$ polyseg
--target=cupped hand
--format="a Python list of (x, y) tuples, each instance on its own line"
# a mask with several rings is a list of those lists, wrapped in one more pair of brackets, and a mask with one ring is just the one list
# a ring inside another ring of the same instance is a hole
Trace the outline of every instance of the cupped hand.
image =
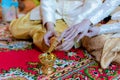
[(50, 22), (47, 22), (45, 26), (46, 28), (46, 34), (44, 36), (44, 40), (46, 45), (49, 46), (50, 46), (50, 38), (54, 36), (57, 36), (57, 34), (55, 30), (54, 29), (54, 24)]
[(44, 40), (46, 45), (49, 46), (50, 46), (50, 38), (54, 36), (58, 36), (57, 35), (55, 31), (47, 31), (45, 35), (44, 36)]

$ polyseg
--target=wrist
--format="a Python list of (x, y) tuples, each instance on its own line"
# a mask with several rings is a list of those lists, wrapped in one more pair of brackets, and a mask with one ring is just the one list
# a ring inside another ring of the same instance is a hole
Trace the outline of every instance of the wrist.
[(99, 31), (101, 30), (100, 27), (97, 27), (97, 35), (100, 35), (101, 32)]
[(105, 34), (106, 32), (106, 30), (101, 27), (99, 27), (98, 35)]
[(91, 21), (89, 19), (85, 19), (85, 22), (89, 25), (93, 25)]
[(47, 22), (45, 25), (46, 30), (49, 31), (54, 31), (54, 24), (50, 22)]

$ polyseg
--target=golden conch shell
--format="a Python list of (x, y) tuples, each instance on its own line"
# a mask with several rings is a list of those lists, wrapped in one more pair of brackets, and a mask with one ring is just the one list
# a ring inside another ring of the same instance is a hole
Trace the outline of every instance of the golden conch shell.
[(52, 66), (54, 66), (54, 63), (56, 59), (55, 53), (54, 55), (52, 52), (54, 50), (58, 43), (57, 39), (54, 37), (53, 36), (50, 40), (50, 46), (47, 52), (39, 55), (39, 58), (40, 62), (42, 65), (41, 69), (43, 73), (48, 75), (49, 74), (53, 73), (55, 70), (56, 69)]
[(39, 54), (39, 58), (40, 62), (42, 65), (41, 69), (43, 74), (48, 74), (46, 75), (53, 73), (55, 70), (53, 66), (54, 66), (54, 63), (56, 59), (56, 56), (52, 53), (44, 53), (40, 55)]

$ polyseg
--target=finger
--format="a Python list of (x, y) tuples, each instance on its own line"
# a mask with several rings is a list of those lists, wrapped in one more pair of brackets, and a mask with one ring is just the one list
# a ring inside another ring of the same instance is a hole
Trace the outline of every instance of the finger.
[(65, 30), (60, 36), (59, 38), (58, 36), (58, 42), (61, 42), (64, 37), (64, 36), (66, 32)]
[(50, 46), (49, 42), (49, 38), (52, 36), (50, 34), (46, 34), (44, 37), (45, 44), (48, 46)]
[(81, 39), (86, 35), (84, 34), (88, 32), (86, 31), (87, 32), (82, 32), (84, 33), (80, 34), (77, 40), (78, 43), (80, 40)]
[[(64, 40), (71, 40), (75, 38), (78, 34), (78, 29), (75, 28), (77, 27), (73, 28), (72, 27), (71, 32), (67, 33), (70, 35), (65, 36)], [(79, 32), (80, 32), (80, 31), (79, 30)]]
[(55, 48), (56, 50), (60, 50), (62, 47), (62, 45), (60, 45)]
[(65, 42), (63, 43), (56, 48), (58, 50), (62, 49), (64, 44), (67, 42)]
[(75, 28), (74, 30), (68, 33), (71, 33), (67, 36), (65, 36), (64, 40), (71, 40), (75, 38), (77, 34), (77, 32)]
[(75, 42), (79, 42), (82, 37), (83, 37), (83, 34), (80, 34), (78, 37), (77, 41)]
[(69, 35), (69, 33), (74, 29), (72, 28), (68, 28), (66, 31), (66, 32), (65, 36)]
[(89, 28), (87, 28), (80, 36), (79, 34), (80, 38), (79, 36), (77, 42), (79, 42), (81, 38), (82, 39), (87, 33)]
[(61, 49), (59, 50), (66, 51), (70, 50), (73, 46), (74, 45), (70, 44), (68, 45), (67, 45)]
[(66, 37), (68, 36), (72, 33), (70, 32), (74, 32), (72, 31), (76, 29), (72, 27), (66, 30), (66, 34), (63, 36)]
[[(60, 46), (62, 47), (58, 49), (64, 51), (70, 50), (73, 46), (74, 44), (74, 41), (66, 41), (65, 43)], [(69, 43), (69, 44), (68, 45), (68, 43)]]
[(44, 37), (44, 41), (47, 46), (50, 46), (49, 41), (47, 37)]
[(55, 49), (59, 49), (59, 50), (63, 48), (64, 46), (68, 44), (68, 41), (66, 41), (64, 42)]
[(64, 39), (64, 40), (69, 41), (76, 39), (74, 38), (79, 34), (77, 32), (75, 33), (70, 37), (68, 39)]
[(71, 49), (73, 47), (69, 44), (65, 46), (62, 45), (57, 48), (58, 50), (62, 51), (66, 51)]

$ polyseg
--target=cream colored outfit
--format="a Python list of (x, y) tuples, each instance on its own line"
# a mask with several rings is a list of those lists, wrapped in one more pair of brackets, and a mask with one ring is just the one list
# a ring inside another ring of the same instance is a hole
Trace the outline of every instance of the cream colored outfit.
[(71, 26), (81, 22), (83, 19), (87, 18), (87, 16), (91, 14), (93, 10), (102, 4), (102, 1), (100, 0), (41, 0), (40, 5), (25, 16), (11, 22), (9, 29), (14, 37), (18, 39), (28, 39), (32, 37), (33, 38), (33, 42), (40, 50), (45, 51), (49, 48), (44, 43), (43, 37), (46, 32), (46, 31), (43, 25), (48, 22), (51, 22), (55, 24), (55, 30), (59, 33), (63, 32), (68, 26)]
[[(63, 19), (68, 26), (71, 26), (79, 23), (84, 19), (88, 17), (93, 11), (96, 8), (102, 4), (102, 1), (100, 0), (41, 0), (41, 4), (40, 8), (37, 8), (37, 9), (32, 11), (31, 14), (30, 18), (33, 20), (38, 20), (42, 19), (43, 21), (43, 25), (44, 24), (47, 22), (53, 22), (55, 25), (56, 20), (61, 19)], [(39, 13), (39, 9), (42, 11), (40, 12)], [(41, 16), (39, 16), (40, 14), (41, 13)], [(42, 15), (42, 18), (41, 17)]]
[(111, 14), (109, 13), (112, 13), (118, 6), (119, 4), (120, 6), (120, 0), (105, 0), (105, 1), (101, 6), (97, 7), (89, 17), (90, 21), (95, 25), (96, 24), (102, 20), (109, 15)]
[[(120, 14), (118, 14), (119, 9), (117, 12), (115, 11), (114, 11), (118, 6), (119, 4), (120, 6), (120, 0), (106, 0), (101, 7), (98, 7), (98, 9), (94, 11), (95, 12), (91, 15), (90, 19), (92, 23), (93, 21), (93, 24), (96, 24), (97, 23), (109, 15), (111, 14), (109, 13), (112, 13), (112, 15), (111, 15), (114, 20), (110, 20), (108, 23), (101, 26), (100, 25), (100, 29), (99, 36), (93, 37), (94, 38), (89, 38), (85, 37), (82, 41), (83, 46), (94, 56), (95, 56), (96, 60), (100, 62), (102, 68), (107, 68), (111, 63), (112, 62), (116, 62), (120, 64), (120, 22), (115, 21), (115, 20), (119, 19), (118, 17)], [(111, 12), (116, 12), (114, 13)]]

